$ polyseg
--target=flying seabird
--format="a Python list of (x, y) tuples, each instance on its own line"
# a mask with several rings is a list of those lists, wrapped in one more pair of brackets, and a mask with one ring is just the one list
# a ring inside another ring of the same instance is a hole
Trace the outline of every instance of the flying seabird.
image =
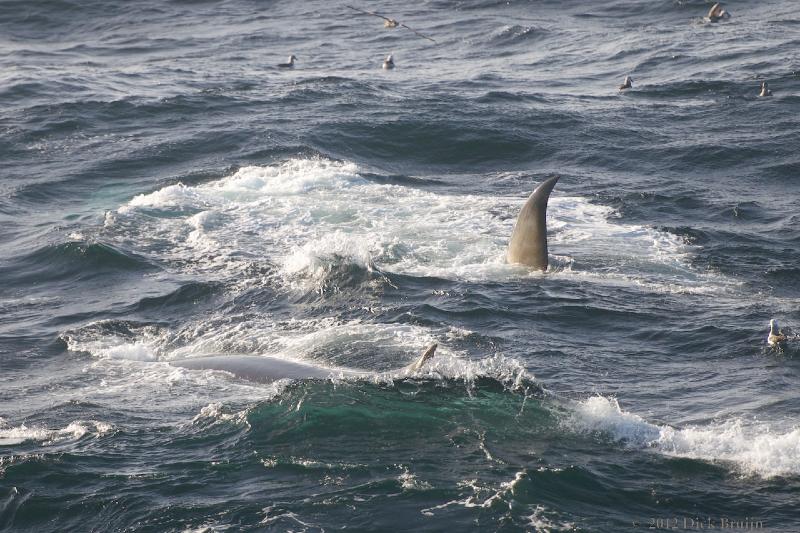
[(768, 87), (767, 81), (763, 81), (761, 85), (761, 91), (759, 94), (760, 97), (772, 96), (772, 92)]
[(395, 28), (401, 26), (411, 31), (417, 35), (423, 38), (431, 41), (435, 43), (437, 42), (430, 37), (427, 36), (394, 19), (369, 11), (359, 9), (349, 5), (344, 6), (361, 13), (377, 17), (378, 17), (384, 20), (384, 28)]
[(393, 69), (395, 66), (392, 54), (389, 54), (383, 62), (382, 67), (384, 69)]
[(619, 86), (619, 90), (624, 90), (632, 87), (632, 79), (630, 76), (626, 76), (623, 84)]
[(290, 56), (287, 63), (281, 63), (277, 65), (278, 67), (283, 68), (293, 68), (294, 66), (294, 62), (297, 58), (293, 55), (290, 55)]

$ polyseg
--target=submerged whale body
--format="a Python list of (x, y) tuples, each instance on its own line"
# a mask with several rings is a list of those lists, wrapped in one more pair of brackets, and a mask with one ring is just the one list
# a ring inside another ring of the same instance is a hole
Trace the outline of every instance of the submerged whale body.
[[(170, 365), (193, 370), (211, 370), (224, 371), (232, 374), (238, 378), (259, 383), (271, 383), (282, 379), (299, 380), (323, 380), (338, 376), (361, 377), (373, 375), (369, 372), (327, 368), (302, 362), (292, 361), (270, 356), (240, 355), (221, 355), (215, 356), (192, 358), (180, 361), (172, 361)], [(438, 345), (433, 343), (414, 363), (405, 368), (409, 373), (419, 370), (428, 360), (432, 358)]]
[(506, 259), (508, 263), (518, 263), (544, 271), (548, 269), (548, 251), (547, 242), (546, 211), (549, 197), (560, 176), (555, 176), (541, 183), (532, 193), (520, 212), (508, 247)]

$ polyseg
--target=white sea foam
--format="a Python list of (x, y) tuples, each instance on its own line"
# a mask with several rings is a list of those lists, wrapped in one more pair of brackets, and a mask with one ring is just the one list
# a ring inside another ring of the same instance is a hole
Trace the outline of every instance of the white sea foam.
[(228, 531), (235, 528), (230, 525), (226, 524), (219, 524), (208, 523), (193, 527), (186, 527), (181, 533), (215, 533), (219, 532)]
[(77, 420), (60, 429), (50, 429), (37, 425), (29, 426), (24, 424), (14, 427), (7, 427), (5, 420), (0, 426), (0, 446), (7, 446), (20, 444), (29, 441), (40, 441), (44, 444), (48, 445), (67, 440), (77, 440), (90, 433), (96, 437), (105, 435), (113, 430), (113, 425), (104, 422), (93, 420), (85, 421)]
[[(245, 167), (220, 180), (196, 186), (177, 184), (135, 198), (107, 217), (106, 225), (123, 233), (137, 233), (138, 242), (159, 242), (159, 254), (226, 277), (241, 279), (243, 262), (269, 260), (279, 266), (279, 276), (290, 285), (314, 288), (334, 265), (347, 265), (412, 275), (474, 280), (504, 280), (540, 274), (505, 262), (505, 251), (518, 212), (525, 200), (524, 195), (513, 197), (460, 194), (371, 182), (361, 176), (355, 164), (315, 158), (290, 160), (278, 165)], [(555, 194), (548, 209), (553, 275), (606, 284), (625, 284), (646, 290), (703, 292), (718, 290), (722, 282), (711, 273), (695, 271), (690, 265), (694, 249), (677, 236), (649, 227), (621, 223), (614, 210), (579, 197), (566, 197)]]
[(401, 472), (397, 479), (404, 491), (410, 491), (415, 490), (417, 491), (430, 489), (431, 485), (424, 481), (419, 480), (416, 475), (411, 472), (407, 466), (403, 465), (399, 465)]
[[(488, 486), (481, 483), (476, 479), (465, 480), (458, 483), (459, 488), (464, 492), (463, 499), (452, 500), (436, 506), (422, 510), (421, 513), (427, 516), (434, 516), (437, 511), (452, 506), (461, 506), (467, 508), (477, 508), (503, 510), (507, 512), (518, 511), (520, 504), (518, 500), (524, 483), (529, 480), (527, 473), (523, 471), (515, 472), (514, 479), (500, 483), (499, 487)], [(548, 516), (554, 514), (539, 504), (527, 504), (532, 512), (527, 518), (526, 530), (532, 528), (533, 531), (572, 530), (576, 526), (568, 522), (558, 522)]]
[[(342, 364), (356, 368), (365, 367), (388, 366), (392, 363), (397, 367), (410, 363), (426, 345), (435, 341), (431, 333), (422, 327), (400, 324), (376, 324), (357, 319), (344, 321), (334, 317), (307, 319), (295, 319), (277, 322), (263, 316), (252, 316), (247, 321), (231, 320), (229, 316), (212, 319), (204, 318), (202, 324), (189, 324), (177, 332), (163, 331), (159, 338), (156, 349), (166, 361), (223, 353), (236, 354), (267, 355), (317, 363), (326, 366), (338, 366)], [(397, 352), (409, 352), (409, 359), (398, 362), (388, 358), (397, 356)], [(327, 354), (337, 354), (347, 358), (349, 353), (353, 354), (348, 359), (340, 361), (327, 359)], [(379, 344), (385, 348), (380, 354), (374, 352), (374, 346)], [(177, 338), (183, 344), (175, 348)]]
[(366, 183), (358, 174), (358, 168), (354, 163), (338, 162), (320, 158), (313, 159), (290, 159), (279, 165), (267, 166), (245, 166), (232, 175), (210, 185), (210, 187), (231, 194), (257, 192), (272, 196), (293, 196), (320, 190), (337, 190), (353, 184)]
[(191, 421), (192, 425), (206, 421), (217, 422), (232, 422), (245, 425), (249, 430), (250, 426), (247, 420), (248, 409), (232, 412), (228, 412), (221, 402), (213, 402), (203, 407), (200, 411)]
[(197, 208), (205, 204), (207, 200), (201, 193), (194, 188), (179, 183), (177, 184), (168, 186), (152, 193), (138, 195), (131, 200), (128, 205), (121, 208), (120, 212), (125, 212), (133, 208), (148, 208), (171, 209)]
[(323, 282), (335, 264), (349, 264), (368, 271), (373, 270), (372, 257), (369, 249), (365, 246), (363, 241), (352, 237), (337, 230), (331, 235), (320, 241), (314, 241), (305, 244), (283, 259), (282, 271), (286, 274), (289, 282), (295, 279)]
[[(347, 362), (372, 368), (381, 362), (378, 355), (371, 349), (377, 342), (388, 350), (386, 357), (396, 357), (398, 351), (410, 353), (408, 360), (394, 363), (399, 367), (412, 362), (426, 345), (434, 342), (435, 338), (426, 328), (403, 324), (377, 324), (357, 319), (344, 321), (334, 317), (275, 321), (265, 315), (248, 316), (248, 320), (232, 320), (231, 316), (223, 315), (214, 317), (204, 316), (200, 322), (191, 322), (176, 330), (146, 326), (127, 325), (125, 334), (118, 333), (118, 325), (104, 321), (88, 324), (82, 328), (64, 333), (62, 337), (71, 351), (88, 353), (98, 360), (121, 360), (133, 362), (167, 361), (222, 353), (237, 354), (269, 355), (300, 360), (307, 360), (310, 354), (324, 353), (359, 352), (358, 358)], [(324, 355), (313, 362), (330, 365), (336, 363), (324, 360)], [(387, 367), (391, 361), (387, 360), (382, 363)], [(180, 380), (183, 375), (178, 375), (174, 378)]]
[(546, 516), (549, 512), (543, 505), (537, 505), (534, 509), (532, 514), (527, 517), (528, 521), (527, 527), (537, 532), (548, 533), (554, 531), (572, 531), (576, 530), (576, 525), (571, 522), (558, 522)]
[[(496, 354), (477, 361), (470, 360), (447, 353), (447, 348), (437, 348), (437, 355), (413, 375), (420, 377), (443, 378), (471, 383), (480, 378), (488, 377), (501, 382), (511, 389), (516, 389), (526, 383), (534, 383), (534, 378), (519, 361)], [(404, 371), (389, 373), (393, 378), (402, 377), (408, 374)]]
[[(505, 262), (505, 249), (525, 195), (510, 197), (460, 194), (373, 182), (363, 177), (354, 163), (316, 159), (292, 159), (277, 165), (244, 167), (229, 176), (201, 185), (174, 184), (135, 198), (106, 217), (105, 231), (122, 240), (134, 240), (141, 253), (151, 253), (168, 262), (173, 259), (183, 275), (200, 273), (204, 279), (222, 278), (235, 286), (262, 283), (266, 275), (270, 284), (302, 291), (333, 287), (349, 276), (377, 279), (375, 271), (472, 280), (513, 280), (541, 274)], [(89, 352), (99, 360), (162, 361), (220, 353), (264, 354), (306, 360), (329, 367), (393, 369), (377, 374), (376, 380), (397, 377), (425, 346), (443, 337), (427, 328), (331, 319), (277, 321), (266, 309), (241, 316), (211, 315), (173, 330), (136, 331), (130, 337), (107, 333), (67, 337), (69, 349)], [(613, 210), (580, 197), (553, 196), (549, 210), (551, 251), (569, 256), (556, 256), (550, 276), (603, 284), (632, 286), (655, 291), (715, 291), (721, 286), (708, 274), (695, 272), (689, 264), (694, 250), (678, 237), (649, 227), (621, 224)], [(518, 362), (495, 356), (476, 363), (442, 345), (436, 358), (421, 373), (466, 380), (488, 375), (512, 384), (532, 379)], [(173, 384), (187, 378), (187, 373), (176, 369), (159, 378)], [(443, 334), (453, 339), (470, 332), (448, 331)], [(378, 344), (386, 348), (377, 354), (365, 347)], [(372, 302), (365, 296), (364, 309), (371, 311)], [(407, 360), (397, 361), (397, 353), (408, 353)]]
[[(438, 339), (428, 329), (414, 325), (372, 323), (357, 319), (345, 321), (331, 317), (319, 319), (298, 320), (272, 325), (272, 329), (254, 327), (250, 333), (236, 325), (230, 328), (224, 324), (209, 329), (209, 336), (200, 336), (190, 344), (166, 354), (164, 358), (172, 360), (214, 353), (234, 353), (238, 351), (224, 348), (227, 337), (236, 336), (239, 343), (247, 343), (246, 334), (253, 335), (252, 345), (271, 346), (264, 354), (297, 361), (308, 362), (332, 369), (332, 377), (337, 380), (336, 368), (359, 369), (385, 368), (387, 370), (370, 372), (352, 378), (344, 374), (339, 377), (344, 380), (357, 379), (380, 383), (408, 377), (406, 367), (417, 359), (424, 349)], [(440, 345), (434, 358), (413, 375), (417, 377), (441, 378), (471, 382), (482, 377), (490, 377), (503, 382), (513, 388), (527, 381), (532, 382), (534, 378), (519, 361), (498, 355), (494, 355), (477, 361), (467, 359), (447, 346)], [(377, 344), (383, 348), (378, 352), (374, 348)], [(407, 355), (398, 360), (398, 353)]]
[(502, 507), (506, 506), (510, 507), (509, 497), (512, 496), (513, 487), (524, 478), (523, 472), (516, 472), (514, 480), (501, 483), (499, 488), (483, 485), (476, 479), (465, 480), (458, 483), (459, 488), (464, 492), (464, 498), (449, 501), (445, 503), (420, 511), (427, 516), (433, 516), (437, 510), (443, 509), (450, 506), (462, 506), (466, 508), (491, 508), (497, 506)]
[(67, 346), (70, 351), (88, 352), (95, 357), (105, 359), (117, 359), (135, 361), (157, 361), (156, 351), (151, 342), (143, 340), (132, 341), (114, 336), (105, 336), (82, 338), (71, 336), (66, 336)]
[[(210, 320), (204, 317), (202, 323), (188, 325), (177, 331), (148, 327), (129, 327), (138, 340), (120, 337), (115, 333), (106, 333), (101, 323), (90, 324), (85, 328), (62, 335), (70, 350), (88, 352), (96, 359), (91, 368), (104, 374), (99, 387), (107, 394), (119, 389), (161, 383), (173, 386), (187, 381), (198, 385), (225, 386), (232, 381), (221, 372), (189, 370), (162, 364), (169, 361), (220, 353), (263, 355), (310, 363), (331, 369), (331, 378), (335, 380), (367, 380), (376, 383), (386, 383), (411, 376), (406, 367), (416, 360), (425, 348), (438, 339), (435, 333), (424, 327), (406, 324), (382, 324), (356, 319), (344, 321), (333, 317), (272, 322), (262, 317), (252, 321)], [(535, 380), (518, 360), (497, 355), (473, 361), (446, 345), (440, 344), (435, 357), (412, 376), (420, 378), (458, 380), (470, 384), (483, 377), (496, 379), (512, 389)], [(269, 390), (263, 385), (241, 383), (242, 394), (248, 394), (248, 387), (270, 396), (277, 396), (284, 387), (279, 383), (273, 384)], [(215, 402), (201, 412), (201, 418), (214, 415)], [(370, 369), (353, 376), (336, 369)], [(378, 344), (382, 350), (373, 349)], [(141, 365), (157, 361), (161, 363)]]
[(578, 403), (573, 421), (580, 430), (603, 433), (632, 447), (650, 448), (667, 455), (734, 464), (742, 473), (768, 477), (800, 474), (800, 427), (782, 431), (773, 429), (767, 424), (747, 423), (740, 419), (733, 419), (704, 426), (690, 426), (679, 428), (651, 423), (637, 415), (623, 410), (616, 399), (596, 396)]

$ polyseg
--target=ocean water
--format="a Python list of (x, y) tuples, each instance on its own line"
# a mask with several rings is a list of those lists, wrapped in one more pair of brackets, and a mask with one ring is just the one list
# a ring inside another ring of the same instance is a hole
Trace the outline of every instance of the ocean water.
[[(773, 351), (764, 344), (769, 318), (800, 330), (800, 13), (794, 0), (725, 3), (733, 17), (717, 24), (704, 22), (708, 1), (393, 1), (352, 5), (384, 13), (437, 40), (433, 43), (336, 2), (2, 0), (0, 9), (0, 529), (12, 531), (624, 531), (734, 526), (737, 530), (800, 531), (800, 350)], [(365, 370), (366, 376), (254, 384), (221, 372), (178, 369), (168, 362), (210, 354), (269, 355), (331, 368)], [(504, 253), (519, 209), (538, 182), (560, 174), (548, 211), (551, 267), (545, 274), (504, 263)], [(434, 341), (438, 355), (417, 375), (401, 370)], [(299, 58), (292, 71), (275, 67), (292, 53)], [(761, 80), (769, 81), (774, 97), (757, 98)], [(389, 52), (398, 66), (390, 72), (379, 67)], [(634, 77), (632, 90), (616, 90), (626, 75)]]

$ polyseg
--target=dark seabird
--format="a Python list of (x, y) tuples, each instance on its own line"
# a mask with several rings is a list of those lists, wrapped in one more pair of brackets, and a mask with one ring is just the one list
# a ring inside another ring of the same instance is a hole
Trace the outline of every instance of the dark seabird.
[(632, 87), (632, 79), (630, 76), (626, 76), (623, 84), (619, 86), (619, 90), (624, 90)]
[(437, 42), (430, 37), (427, 36), (394, 19), (369, 11), (359, 9), (352, 6), (348, 5), (344, 6), (361, 13), (377, 17), (378, 17), (384, 20), (384, 28), (395, 28), (401, 26), (411, 31), (417, 35), (423, 38), (431, 41), (435, 43)]
[(294, 66), (294, 62), (297, 58), (293, 55), (292, 54), (289, 58), (287, 63), (281, 63), (277, 65), (278, 67), (283, 68), (293, 68)]
[(761, 90), (758, 96), (763, 97), (772, 96), (772, 92), (768, 87), (767, 81), (763, 81), (761, 85)]

